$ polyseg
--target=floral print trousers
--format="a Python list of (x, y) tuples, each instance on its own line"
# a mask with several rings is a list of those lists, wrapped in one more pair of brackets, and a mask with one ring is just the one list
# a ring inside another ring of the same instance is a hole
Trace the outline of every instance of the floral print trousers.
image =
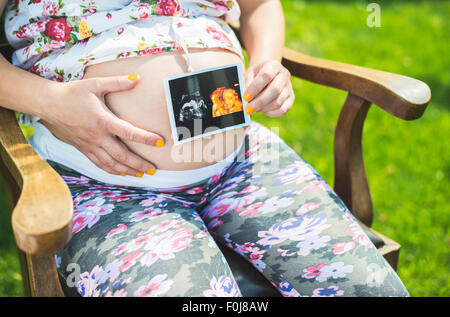
[(245, 258), (273, 284), (283, 296), (408, 296), (408, 292), (394, 271), (373, 245), (344, 204), (317, 172), (270, 130), (253, 122), (247, 132), (245, 143), (237, 157), (219, 174), (192, 185), (156, 190), (107, 184), (91, 179), (55, 162), (49, 162), (70, 187), (74, 201), (73, 236), (69, 243), (55, 255), (59, 274), (66, 293), (87, 296), (242, 296), (226, 260), (216, 244), (227, 246)]

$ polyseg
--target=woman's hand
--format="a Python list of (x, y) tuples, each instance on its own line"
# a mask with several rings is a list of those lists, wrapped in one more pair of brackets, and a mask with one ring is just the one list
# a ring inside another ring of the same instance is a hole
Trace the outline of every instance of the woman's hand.
[(140, 79), (138, 75), (132, 76), (122, 76), (91, 78), (83, 80), (61, 83), (55, 87), (54, 98), (50, 103), (45, 115), (41, 115), (41, 120), (55, 136), (63, 141), (72, 145), (88, 157), (95, 165), (111, 174), (129, 175), (142, 177), (144, 172), (154, 174), (155, 166), (129, 150), (119, 138), (154, 146), (164, 146), (164, 141), (161, 136), (136, 127), (126, 121), (120, 119), (111, 112), (106, 105), (104, 96), (108, 93), (131, 89), (135, 87)]
[(248, 68), (245, 74), (246, 88), (246, 92), (243, 99), (248, 102), (246, 109), (246, 114), (251, 114), (255, 112), (262, 112), (271, 117), (277, 117), (286, 114), (293, 104), (295, 98), (290, 78), (290, 72), (276, 60), (270, 60)]

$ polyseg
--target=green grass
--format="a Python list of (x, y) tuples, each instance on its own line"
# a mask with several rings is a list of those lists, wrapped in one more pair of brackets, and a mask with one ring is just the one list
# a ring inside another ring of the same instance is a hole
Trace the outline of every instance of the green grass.
[[(448, 37), (450, 26), (447, 20), (450, 15), (450, 1), (377, 1), (381, 6), (381, 28), (369, 28), (366, 24), (368, 1), (318, 1), (283, 0), (283, 5), (287, 23), (287, 46), (315, 56), (407, 75), (424, 81), (431, 87), (433, 99), (423, 117), (415, 121), (402, 121), (373, 106), (369, 113), (364, 129), (364, 154), (375, 211), (373, 228), (402, 244), (398, 273), (412, 296), (450, 296), (450, 257), (449, 210), (447, 201), (450, 196), (449, 183), (450, 164), (447, 157), (450, 145), (448, 141), (450, 122), (449, 108), (450, 92), (450, 44)], [(281, 136), (322, 174), (328, 182), (333, 183), (333, 134), (339, 111), (346, 97), (344, 92), (293, 79), (296, 96), (294, 107), (285, 117), (271, 118), (258, 114), (254, 118), (268, 126), (279, 126)], [(0, 295), (14, 296), (23, 294), (15, 248), (4, 198), (0, 197)]]

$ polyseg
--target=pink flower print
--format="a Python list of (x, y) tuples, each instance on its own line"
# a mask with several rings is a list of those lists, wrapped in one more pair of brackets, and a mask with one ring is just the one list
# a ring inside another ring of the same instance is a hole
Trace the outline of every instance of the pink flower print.
[(260, 187), (253, 185), (251, 185), (246, 187), (237, 193), (239, 194), (237, 195), (241, 195), (255, 192), (259, 190), (260, 188)]
[(207, 33), (216, 41), (221, 44), (224, 44), (231, 47), (233, 46), (230, 40), (227, 35), (223, 32), (219, 30), (212, 26), (208, 26), (206, 30)]
[(306, 273), (302, 275), (303, 278), (310, 279), (315, 278), (321, 275), (322, 274), (321, 269), (327, 265), (324, 264), (320, 264), (317, 266), (311, 266), (307, 267), (302, 271)]
[(256, 203), (249, 206), (247, 208), (245, 211), (240, 213), (240, 217), (243, 217), (248, 215), (251, 216), (256, 215), (260, 213), (260, 211), (261, 210), (257, 209), (265, 204), (262, 202), (258, 202), (260, 203)]
[(105, 197), (112, 196), (116, 193), (115, 192), (111, 190), (109, 190), (101, 192), (100, 196)]
[(57, 4), (53, 1), (45, 1), (42, 8), (43, 8), (42, 15), (43, 17), (50, 16), (56, 16), (58, 12), (60, 9), (59, 5)]
[(353, 271), (353, 265), (345, 265), (344, 262), (335, 262), (328, 265), (326, 265), (320, 269), (321, 273), (316, 279), (319, 282), (323, 282), (327, 280), (329, 278), (337, 279), (338, 278), (344, 278), (345, 276)]
[(214, 228), (219, 227), (223, 224), (223, 220), (217, 219), (219, 218), (215, 218), (213, 219), (209, 222), (208, 222), (207, 226), (209, 230), (213, 230)]
[(193, 236), (196, 240), (197, 239), (203, 238), (207, 236), (207, 234), (204, 230), (200, 230), (197, 234)]
[(226, 4), (225, 2), (224, 4), (224, 1), (217, 0), (213, 2), (216, 9), (218, 10), (225, 11), (225, 12), (230, 11), (230, 9)]
[(162, 210), (158, 208), (149, 208), (142, 211), (140, 211), (136, 212), (131, 215), (130, 214), (131, 222), (136, 222), (141, 221), (145, 219), (149, 219), (164, 215), (164, 214), (168, 213), (168, 210)]
[(177, 1), (171, 0), (159, 0), (155, 9), (158, 15), (173, 16), (176, 12), (180, 10), (180, 6), (178, 5)]
[(62, 177), (67, 184), (88, 185), (86, 184), (89, 184), (89, 178), (82, 176), (78, 177), (74, 177), (68, 176), (63, 175)]
[(105, 295), (105, 297), (127, 297), (128, 295), (128, 293), (123, 289), (119, 289), (121, 290), (117, 290), (113, 293), (110, 291), (108, 291)]
[(207, 195), (204, 195), (201, 199), (198, 204), (200, 205), (206, 201), (207, 199)]
[(153, 194), (155, 195), (151, 195), (146, 199), (140, 202), (139, 204), (144, 207), (148, 207), (158, 203), (160, 203), (164, 201), (169, 198), (170, 198), (169, 196), (164, 194), (158, 194), (160, 195)]
[(322, 190), (331, 193), (336, 196), (335, 192), (333, 190), (325, 181), (321, 180), (318, 180), (310, 182), (310, 184), (303, 189), (306, 190)]
[(239, 297), (241, 294), (236, 282), (234, 279), (222, 275), (217, 279), (214, 275), (210, 282), (210, 289), (204, 291), (203, 294), (206, 297)]
[(112, 18), (112, 14), (108, 13), (106, 15), (107, 19), (111, 19)]
[(273, 212), (281, 208), (285, 208), (291, 205), (294, 201), (294, 199), (289, 197), (281, 198), (274, 196), (264, 202), (264, 205), (259, 208), (259, 209), (262, 214), (265, 214)]
[(118, 195), (116, 196), (110, 197), (110, 199), (108, 200), (118, 202), (124, 201), (126, 201), (132, 198), (126, 195)]
[(162, 47), (158, 47), (154, 48), (150, 48), (144, 49), (138, 52), (137, 54), (138, 56), (142, 56), (151, 54), (155, 54), (164, 52), (164, 48)]
[(296, 291), (292, 285), (285, 280), (278, 285), (276, 284), (273, 285), (279, 290), (283, 297), (300, 297), (301, 295)]
[(220, 180), (223, 175), (223, 173), (219, 173), (217, 174), (216, 174), (210, 177), (209, 181), (208, 179), (208, 184), (212, 184), (216, 183)]
[(59, 74), (55, 75), (49, 78), (50, 80), (60, 82), (64, 82), (65, 80), (64, 81), (64, 76), (62, 74)]
[(127, 230), (129, 228), (124, 224), (118, 224), (117, 227), (109, 231), (105, 238), (109, 238), (115, 235), (117, 235)]
[(326, 288), (318, 288), (313, 291), (313, 293), (312, 297), (330, 297), (341, 296), (344, 294), (344, 290), (339, 290), (339, 287), (334, 285), (333, 285)]
[(131, 55), (131, 53), (129, 52), (123, 52), (119, 54), (117, 58), (125, 58)]
[(134, 239), (127, 243), (127, 250), (128, 252), (137, 250), (138, 249), (143, 246), (146, 242), (150, 240), (151, 236), (151, 234), (149, 235), (144, 235), (137, 237), (139, 238)]
[(74, 211), (73, 218), (73, 227), (72, 232), (77, 233), (86, 227), (90, 228), (96, 223), (97, 223), (101, 216), (112, 213), (114, 205), (110, 204), (105, 204), (105, 199), (98, 197), (93, 200), (88, 201), (80, 205), (78, 205)]
[(301, 206), (297, 211), (296, 214), (298, 216), (302, 216), (309, 212), (314, 210), (320, 207), (320, 204), (317, 204), (313, 202), (312, 202)]
[(352, 223), (346, 230), (345, 232), (352, 235), (353, 240), (358, 243), (367, 247), (370, 248), (374, 247), (373, 243), (370, 240), (359, 225), (356, 223)]
[(78, 197), (83, 198), (87, 198), (93, 195), (95, 193), (92, 191), (87, 191), (89, 192), (84, 192), (79, 195)]
[(120, 260), (122, 263), (123, 264), (119, 266), (119, 270), (122, 272), (126, 271), (127, 270), (131, 267), (135, 265), (137, 263), (136, 260), (137, 259), (144, 253), (140, 251), (139, 252), (128, 254), (121, 258)]
[(147, 283), (147, 284), (140, 287), (134, 294), (135, 296), (140, 297), (155, 297), (165, 293), (169, 290), (172, 284), (174, 283), (173, 280), (167, 280), (167, 274), (159, 274), (155, 276)]
[(186, 222), (183, 220), (165, 220), (150, 228), (150, 231), (154, 231), (156, 233), (161, 233), (166, 231), (170, 229), (182, 226)]
[(138, 15), (136, 18), (136, 20), (144, 19), (149, 17), (149, 14), (151, 14), (151, 6), (147, 3), (138, 1), (139, 6), (138, 7)]
[(185, 193), (190, 194), (195, 194), (202, 193), (203, 191), (202, 187), (196, 187), (189, 189), (186, 191), (185, 192)]
[(122, 27), (121, 27), (117, 30), (117, 34), (120, 35), (124, 32), (124, 28)]
[(201, 212), (203, 219), (211, 219), (218, 218), (230, 212), (231, 210), (239, 208), (240, 203), (240, 199), (236, 199), (236, 192), (229, 192), (217, 198), (213, 199)]
[(147, 252), (141, 259), (141, 263), (146, 266), (150, 266), (154, 263), (159, 259), (164, 260), (175, 258), (175, 253), (179, 252), (185, 249), (189, 245), (192, 240), (193, 236), (192, 232), (193, 228), (180, 228), (182, 229), (168, 231), (161, 235), (157, 236), (153, 236), (146, 244), (144, 248)]
[(356, 244), (353, 240), (352, 242), (338, 242), (333, 245), (333, 253), (337, 255), (342, 254), (352, 249), (356, 246)]
[(48, 22), (49, 21), (39, 21), (41, 22), (33, 23), (21, 26), (15, 35), (18, 38), (24, 38), (31, 37), (44, 31), (45, 31), (45, 27)]
[(117, 277), (118, 277), (120, 273), (119, 266), (123, 263), (119, 260), (117, 259), (112, 262), (106, 265), (105, 269), (98, 274), (97, 275), (97, 280), (99, 284), (105, 283), (109, 278), (109, 282), (114, 282)]
[(281, 243), (286, 240), (299, 241), (304, 240), (309, 236), (319, 235), (324, 230), (332, 225), (326, 223), (327, 219), (324, 213), (313, 216), (307, 215), (301, 217), (291, 218), (279, 223), (274, 224), (269, 230), (258, 232), (258, 236), (263, 239), (258, 240), (257, 243), (263, 245), (266, 249), (273, 245)]
[(313, 170), (310, 165), (304, 162), (300, 161), (295, 161), (295, 163), (289, 165), (279, 172), (275, 177), (276, 181), (273, 186), (289, 184), (291, 183), (300, 184), (304, 182), (315, 178), (316, 176)]
[(80, 274), (80, 279), (77, 284), (77, 288), (80, 295), (84, 297), (96, 297), (100, 296), (101, 292), (101, 291), (97, 289), (98, 285), (98, 283), (96, 277), (102, 270), (101, 269), (97, 264), (92, 270), (91, 272), (85, 272)]
[(312, 236), (306, 237), (306, 239), (298, 243), (297, 246), (300, 250), (296, 253), (302, 256), (306, 256), (310, 254), (311, 250), (317, 250), (321, 248), (326, 247), (327, 243), (331, 240), (330, 236), (326, 235), (321, 237), (317, 236)]
[(93, 14), (97, 12), (97, 9), (92, 7), (88, 7), (87, 9), (86, 7), (86, 13)]
[(113, 252), (115, 255), (119, 255), (125, 251), (126, 249), (127, 251), (127, 243), (124, 243), (120, 245), (115, 249), (114, 248)]

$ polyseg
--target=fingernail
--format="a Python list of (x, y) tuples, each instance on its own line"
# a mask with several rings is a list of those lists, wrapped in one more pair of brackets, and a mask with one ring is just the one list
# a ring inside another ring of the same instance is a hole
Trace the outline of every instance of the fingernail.
[(128, 80), (133, 81), (137, 79), (138, 77), (138, 75), (136, 74), (134, 75), (132, 75), (128, 76)]
[(126, 174), (121, 173), (120, 176), (126, 176)]
[(245, 101), (248, 102), (252, 99), (252, 96), (250, 94), (246, 93), (245, 93), (243, 98), (244, 98)]
[(246, 113), (249, 115), (251, 115), (254, 111), (253, 107), (252, 106), (248, 106), (246, 109)]
[(147, 170), (147, 174), (152, 175), (154, 175), (156, 172), (156, 170), (152, 168), (150, 168)]
[(163, 147), (164, 145), (164, 140), (160, 139), (157, 140), (155, 145), (158, 147)]
[(143, 172), (138, 172), (136, 176), (137, 177), (141, 178), (142, 176), (143, 178), (144, 174)]

